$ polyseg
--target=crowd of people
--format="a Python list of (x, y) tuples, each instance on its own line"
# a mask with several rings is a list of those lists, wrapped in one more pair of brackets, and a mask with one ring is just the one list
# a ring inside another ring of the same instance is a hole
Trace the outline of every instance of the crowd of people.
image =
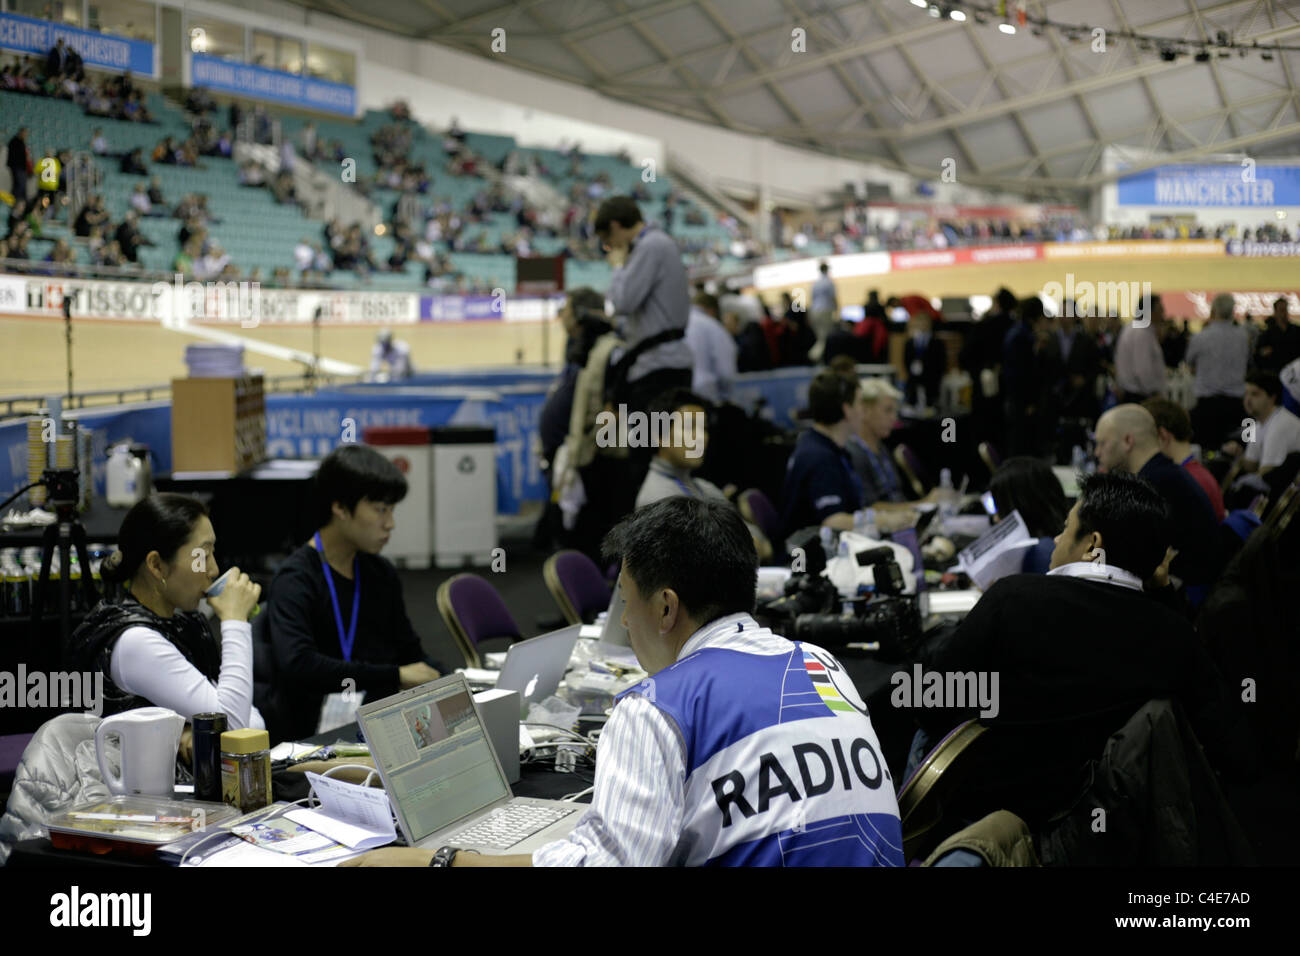
[[(877, 717), (845, 677), (831, 688), (819, 678), (846, 672), (833, 651), (760, 622), (756, 586), (759, 563), (785, 564), (789, 541), (905, 540), (927, 510), (953, 504), (949, 488), (928, 489), (907, 459), (894, 456), (901, 402), (929, 394), (943, 322), (911, 302), (902, 375), (862, 379), (853, 354), (826, 354), (838, 321), (828, 275), (819, 279), (793, 346), (805, 359), (821, 346), (797, 436), (760, 431), (731, 401), (741, 340), (720, 318), (733, 306), (691, 289), (677, 244), (627, 196), (606, 197), (597, 207), (592, 227), (613, 270), (608, 290), (572, 289), (563, 308), (567, 361), (540, 413), (542, 452), (554, 493), (543, 548), (558, 538), (616, 569), (631, 648), (653, 682), (623, 695), (604, 726), (592, 803), (569, 834), (529, 854), (472, 856), (450, 849), (386, 848), (359, 858), (357, 865), (907, 864), (896, 791), (928, 751), (978, 709), (948, 700), (914, 712), (906, 770), (887, 775)], [(1283, 299), (1253, 340), (1230, 295), (1215, 298), (1210, 321), (1180, 355), (1196, 377), (1193, 412), (1161, 394), (1161, 310), (1107, 338), (1107, 323), (1048, 315), (1041, 298), (1000, 290), (958, 354), (982, 386), (969, 428), (1010, 455), (987, 474), (993, 524), (1019, 516), (1032, 539), (1018, 568), (988, 584), (961, 622), (925, 632), (908, 655), (930, 672), (999, 674), (996, 712), (982, 716), (1009, 759), (1001, 771), (949, 793), (945, 824), (970, 838), (935, 850), (931, 863), (979, 866), (1018, 858), (1059, 864), (1120, 861), (1245, 862), (1227, 789), (1275, 766), (1293, 767), (1297, 723), (1290, 658), (1268, 643), (1296, 618), (1285, 598), (1297, 578), (1283, 539), (1261, 525), (1300, 471), (1300, 421), (1287, 406), (1300, 388), (1300, 343)], [(408, 481), (393, 463), (366, 445), (343, 444), (320, 463), (313, 489), (315, 533), (298, 545), (272, 578), (258, 665), (250, 620), (262, 591), (238, 568), (209, 603), (221, 625), (217, 640), (193, 611), (218, 574), (214, 525), (200, 502), (178, 495), (150, 496), (127, 513), (102, 579), (130, 587), (95, 606), (68, 643), (69, 667), (103, 674), (105, 714), (155, 704), (186, 716), (224, 712), (231, 727), (265, 728), (276, 742), (314, 733), (325, 696), (348, 683), (375, 700), (437, 679), (449, 666), (428, 656), (406, 612), (399, 577), (379, 553), (392, 535)], [(816, 799), (828, 792), (774, 768), (775, 754), (811, 754), (806, 721), (780, 716), (795, 699), (853, 740), (834, 805)], [(1052, 468), (1055, 448), (1036, 418), (1085, 422), (1076, 489), (1068, 493)], [(793, 437), (773, 515), (745, 494), (759, 450)], [(660, 441), (609, 440), (601, 415), (666, 420)], [(720, 776), (695, 750), (705, 738), (713, 748), (765, 754), (764, 760)], [(1097, 806), (1144, 838), (1100, 843), (1088, 828)], [(1170, 825), (1151, 828), (1148, 804), (1174, 784), (1187, 798), (1161, 805)], [(1277, 696), (1242, 705), (1243, 674)], [(387, 337), (376, 345), (375, 364), (408, 361)], [(707, 821), (723, 838), (702, 847), (692, 821)], [(784, 813), (797, 796), (814, 834)], [(357, 257), (360, 239), (339, 227), (339, 245)], [(874, 300), (888, 322), (909, 305)], [(990, 839), (1000, 814), (1012, 815), (1011, 833)], [(726, 468), (703, 473), (719, 446)], [(852, 839), (821, 839), (826, 828), (842, 828)], [(727, 832), (725, 820), (744, 818), (744, 834)], [(1122, 728), (1126, 747), (1106, 746)]]

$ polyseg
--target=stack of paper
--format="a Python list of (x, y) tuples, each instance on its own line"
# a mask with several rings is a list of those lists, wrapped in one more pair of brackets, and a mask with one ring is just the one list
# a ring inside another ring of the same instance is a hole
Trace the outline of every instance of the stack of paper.
[(185, 358), (191, 378), (213, 377), (218, 378), (242, 378), (245, 374), (243, 359), (244, 347), (240, 345), (210, 344), (191, 344), (186, 347)]

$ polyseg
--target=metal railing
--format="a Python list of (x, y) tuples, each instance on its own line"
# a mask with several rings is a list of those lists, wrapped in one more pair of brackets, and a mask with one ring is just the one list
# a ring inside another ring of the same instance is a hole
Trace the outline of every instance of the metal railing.
[[(60, 396), (65, 411), (114, 405), (170, 399), (171, 388), (169, 384), (130, 386), (99, 390), (77, 392), (70, 396)], [(323, 387), (360, 382), (364, 379), (364, 375), (304, 374), (263, 378), (264, 393), (295, 393), (308, 392)], [(48, 406), (49, 394), (37, 396), (0, 396), (0, 421), (28, 416)]]

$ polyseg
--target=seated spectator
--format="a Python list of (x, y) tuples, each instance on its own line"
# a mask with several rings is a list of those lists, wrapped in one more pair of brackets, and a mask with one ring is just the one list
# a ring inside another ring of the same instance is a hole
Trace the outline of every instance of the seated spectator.
[(1152, 415), (1156, 423), (1161, 453), (1185, 469), (1194, 479), (1206, 495), (1214, 509), (1217, 521), (1222, 522), (1226, 514), (1222, 492), (1218, 482), (1198, 459), (1191, 445), (1191, 428), (1190, 417), (1183, 407), (1166, 398), (1151, 398), (1141, 404)]
[(194, 274), (195, 262), (201, 256), (200, 241), (196, 235), (183, 245), (172, 262), (172, 271), (183, 276), (190, 276)]
[(103, 156), (111, 155), (107, 139), (104, 135), (102, 128), (96, 127), (93, 132), (91, 147), (92, 152), (96, 155)]
[[(1234, 441), (1229, 444), (1228, 450), (1238, 456), (1242, 472), (1257, 472), (1264, 477), (1284, 462), (1288, 455), (1300, 451), (1300, 418), (1282, 405), (1282, 384), (1279, 376), (1273, 372), (1256, 372), (1247, 376), (1243, 403), (1247, 414), (1255, 423), (1254, 438), (1243, 443)], [(1244, 438), (1249, 427), (1248, 423), (1243, 430)]]
[(1289, 316), (1289, 301), (1280, 295), (1273, 303), (1273, 310), (1268, 319), (1266, 327), (1257, 340), (1255, 350), (1255, 365), (1259, 370), (1277, 372), (1300, 357), (1300, 327), (1292, 323)]
[(76, 254), (66, 239), (59, 239), (51, 250), (47, 255), (45, 261), (57, 264), (74, 264), (76, 261)]
[(224, 271), (230, 261), (229, 257), (220, 245), (214, 242), (205, 254), (200, 257), (195, 263), (194, 270), (195, 277), (202, 281), (214, 280)]
[(314, 253), (312, 248), (307, 239), (303, 238), (295, 246), (293, 252), (295, 263), (295, 267), (299, 272), (310, 271), (314, 258)]
[(123, 155), (120, 165), (120, 171), (125, 174), (136, 175), (149, 175), (148, 169), (144, 162), (142, 150), (140, 148), (136, 148)]
[(1069, 506), (1060, 482), (1049, 465), (1040, 459), (1021, 456), (1006, 459), (993, 476), (988, 487), (997, 509), (992, 521), (996, 524), (1018, 511), (1030, 534), (1037, 540), (1037, 544), (1026, 552), (1021, 568), (1021, 573), (1044, 574), (1048, 572), (1057, 534), (1064, 525)]
[(72, 634), (68, 658), (79, 671), (103, 673), (104, 716), (143, 706), (163, 706), (189, 719), (198, 713), (225, 713), (230, 729), (266, 726), (253, 702), (252, 634), (248, 619), (260, 596), (260, 587), (234, 567), (221, 594), (207, 601), (221, 623), (221, 644), (216, 643), (203, 617), (195, 612), (199, 601), (221, 572), (214, 556), (216, 536), (204, 506), (195, 499), (175, 494), (156, 494), (135, 505), (123, 519), (116, 552), (102, 563), (103, 579), (128, 586), (127, 597), (119, 603), (101, 601)]
[(1189, 601), (1193, 607), (1198, 607), (1221, 570), (1217, 523), (1212, 505), (1193, 477), (1161, 452), (1155, 420), (1141, 405), (1126, 404), (1114, 407), (1102, 415), (1096, 426), (1096, 455), (1100, 470), (1104, 472), (1125, 471), (1138, 475), (1152, 484), (1166, 503), (1172, 519), (1172, 547), (1175, 553), (1169, 570), (1184, 582)]
[(122, 253), (120, 245), (115, 239), (104, 244), (98, 263), (103, 266), (120, 268), (126, 265), (126, 261), (125, 257)]
[(859, 431), (866, 406), (859, 383), (825, 369), (816, 374), (809, 385), (809, 410), (814, 424), (801, 434), (787, 466), (783, 492), (782, 526), (787, 536), (804, 527), (818, 525), (838, 530), (853, 530), (853, 513), (862, 507), (862, 486), (846, 448), (849, 435)]
[(167, 136), (155, 146), (151, 156), (152, 162), (173, 165), (177, 164), (178, 147), (173, 137)]
[(275, 201), (279, 204), (284, 204), (296, 202), (296, 190), (292, 175), (282, 169), (275, 177), (271, 184), (270, 190)]
[(191, 214), (187, 217), (178, 231), (177, 236), (178, 243), (183, 247), (189, 243), (191, 239), (202, 234), (207, 234), (199, 219), (196, 215)]
[(114, 236), (128, 262), (134, 264), (138, 263), (138, 251), (140, 247), (155, 245), (138, 230), (138, 215), (133, 211), (127, 213), (123, 221), (118, 227)]
[(168, 214), (163, 210), (155, 210), (143, 183), (137, 183), (129, 200), (131, 206), (139, 215), (147, 217), (164, 217)]
[[(703, 464), (707, 443), (707, 419), (706, 400), (684, 388), (675, 388), (664, 393), (651, 402), (649, 410), (651, 430), (657, 444), (657, 453), (650, 463), (649, 471), (636, 497), (635, 506), (639, 508), (669, 496), (684, 494), (693, 497), (726, 500), (726, 494), (706, 479), (693, 477), (692, 472)], [(669, 422), (669, 427), (662, 429), (654, 423), (662, 419)]]
[(104, 208), (103, 197), (97, 194), (91, 196), (75, 218), (73, 229), (74, 235), (78, 237), (88, 237), (94, 228), (105, 230), (109, 228), (110, 224), (109, 215)]
[(154, 206), (165, 207), (168, 205), (165, 199), (161, 184), (159, 177), (155, 175), (151, 179), (148, 189), (148, 196), (151, 202)]
[[(1048, 575), (1014, 575), (996, 582), (950, 635), (923, 648), (922, 667), (930, 672), (998, 674), (996, 713), (982, 718), (991, 727), (1026, 728), (1033, 741), (1016, 748), (1015, 764), (1000, 768), (996, 789), (1006, 800), (997, 802), (1033, 823), (1068, 804), (1078, 785), (1078, 774), (1087, 761), (1099, 757), (1107, 738), (1141, 705), (1152, 698), (1175, 697), (1186, 709), (1210, 761), (1225, 772), (1246, 770), (1252, 762), (1229, 723), (1227, 690), (1188, 621), (1143, 591), (1143, 582), (1154, 577), (1171, 537), (1168, 512), (1160, 495), (1148, 482), (1127, 473), (1083, 475), (1079, 497), (1057, 539)], [(913, 753), (924, 752), (926, 739), (933, 742), (977, 710), (924, 708), (916, 712), (924, 734)], [(1084, 718), (1112, 713), (1114, 726), (1083, 724)], [(1050, 754), (1051, 760), (1024, 762), (1026, 752)], [(1055, 639), (1043, 641), (1043, 628), (1051, 626)], [(1060, 722), (1073, 719), (1077, 723), (1063, 730)], [(1033, 724), (1044, 725), (1035, 738)]]
[[(703, 465), (708, 441), (706, 400), (684, 388), (675, 388), (657, 397), (649, 407), (651, 430), (659, 444), (636, 498), (635, 507), (639, 509), (667, 497), (684, 495), (728, 502), (736, 490), (734, 484), (724, 491), (706, 479), (695, 477), (692, 473)], [(746, 522), (760, 561), (771, 558), (772, 547), (759, 528)], [(666, 429), (659, 427), (656, 416), (664, 416), (668, 424)]]
[[(627, 606), (625, 619), (638, 662), (655, 680), (621, 697), (602, 733), (602, 761), (589, 810), (569, 835), (528, 855), (496, 856), (460, 852), (451, 862), (456, 866), (651, 866), (678, 865), (903, 866), (902, 837), (893, 787), (884, 776), (882, 751), (866, 709), (850, 681), (816, 682), (808, 674), (845, 673), (832, 655), (813, 645), (792, 643), (759, 625), (753, 618), (757, 557), (735, 509), (719, 503), (675, 496), (637, 512), (606, 539), (608, 555), (621, 559), (620, 589)], [(797, 755), (811, 756), (832, 775), (830, 753), (841, 748), (862, 758), (860, 775), (843, 768), (844, 788), (805, 777), (800, 791)], [(400, 848), (374, 851), (349, 865), (428, 865), (433, 849)], [(716, 753), (736, 757), (723, 774), (708, 759)], [(780, 796), (768, 785), (780, 779)]]
[[(884, 378), (861, 379), (860, 386), (864, 410), (857, 429), (849, 434), (846, 448), (855, 471), (862, 484), (862, 506), (880, 509), (893, 504), (904, 504), (908, 501), (903, 485), (884, 440), (890, 436), (898, 423), (897, 410), (903, 395)], [(851, 381), (857, 381), (856, 367), (847, 356), (845, 362), (836, 361), (836, 372)]]
[(393, 508), (407, 493), (407, 481), (394, 464), (368, 446), (344, 443), (323, 459), (315, 477), (314, 500), (319, 530), (281, 565), (272, 583), (267, 630), (274, 653), (277, 679), (269, 694), (273, 738), (296, 740), (315, 732), (324, 695), (341, 691), (349, 679), (373, 701), (438, 678), (440, 672), (429, 661), (406, 613), (400, 580), (392, 565), (379, 554), (394, 530)]
[(322, 247), (320, 243), (316, 243), (312, 245), (313, 252), (312, 271), (316, 273), (327, 276), (332, 272), (333, 268), (332, 258)]
[(87, 248), (89, 252), (92, 263), (98, 264), (102, 264), (102, 258), (106, 244), (101, 227), (96, 225), (91, 228), (87, 240)]

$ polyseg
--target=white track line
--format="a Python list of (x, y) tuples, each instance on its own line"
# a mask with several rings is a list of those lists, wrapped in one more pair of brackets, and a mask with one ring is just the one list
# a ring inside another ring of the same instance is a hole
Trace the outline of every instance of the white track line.
[[(163, 323), (163, 327), (224, 344), (241, 345), (248, 351), (287, 361), (302, 363), (309, 368), (315, 363), (311, 353), (216, 329), (178, 321)], [(320, 359), (320, 371), (342, 375), (359, 375), (365, 372), (366, 368), (325, 357)]]

